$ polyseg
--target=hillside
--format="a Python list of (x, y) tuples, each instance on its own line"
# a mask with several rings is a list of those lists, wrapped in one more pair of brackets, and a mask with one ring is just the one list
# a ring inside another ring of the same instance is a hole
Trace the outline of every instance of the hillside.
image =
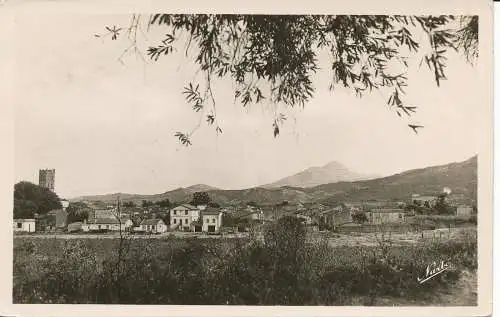
[(185, 188), (179, 188), (159, 194), (147, 195), (134, 194), (118, 193), (99, 195), (95, 195), (81, 196), (69, 200), (72, 201), (91, 201), (112, 202), (116, 202), (119, 196), (121, 201), (125, 202), (132, 201), (136, 202), (141, 202), (142, 200), (157, 201), (168, 199), (171, 201), (180, 202), (186, 202), (191, 199), (193, 193), (201, 191), (205, 191), (218, 190), (217, 188), (202, 184), (198, 184)]
[[(276, 188), (265, 188), (261, 187), (239, 190), (227, 190), (215, 189), (202, 184), (186, 188), (180, 188), (160, 194), (152, 195), (141, 195), (121, 194), (121, 200), (126, 201), (134, 200), (138, 202), (144, 199), (153, 201), (168, 199), (173, 202), (188, 202), (191, 198), (193, 193), (201, 188), (206, 189), (213, 201), (223, 205), (245, 203), (252, 201), (262, 204), (276, 204), (283, 201), (296, 202), (344, 201), (377, 200), (407, 200), (411, 194), (416, 193), (423, 195), (440, 193), (444, 187), (449, 187), (452, 191), (452, 195), (468, 200), (475, 199), (477, 183), (477, 156), (466, 161), (412, 170), (382, 178), (351, 182), (340, 182), (327, 184), (306, 188), (287, 186)], [(117, 194), (81, 197), (77, 200), (99, 201), (116, 201)]]
[(284, 178), (273, 183), (261, 186), (265, 188), (277, 188), (285, 186), (307, 188), (330, 183), (334, 183), (342, 181), (356, 181), (377, 178), (373, 175), (366, 175), (354, 172), (350, 170), (342, 164), (337, 162), (332, 162), (320, 167), (311, 167), (301, 172)]
[(452, 191), (452, 196), (460, 196), (466, 199), (475, 199), (477, 184), (477, 156), (463, 162), (412, 170), (386, 177), (372, 180), (349, 183), (341, 183), (321, 185), (312, 189), (309, 193), (316, 199), (328, 198), (354, 201), (374, 199), (408, 199), (411, 194), (416, 193), (423, 195), (441, 193), (444, 187), (449, 187)]

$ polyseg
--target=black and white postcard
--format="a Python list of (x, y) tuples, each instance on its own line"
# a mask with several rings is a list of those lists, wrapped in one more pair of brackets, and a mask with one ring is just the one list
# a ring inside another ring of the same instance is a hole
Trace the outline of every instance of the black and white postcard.
[(454, 316), (490, 315), (491, 311), (493, 180), (492, 149), (492, 4), (487, 0), (407, 2), (355, 0), (339, 4), (318, 2), (192, 3), (126, 5), (109, 1), (5, 1), (1, 6), (10, 57), (4, 78), (10, 96), (2, 130), (13, 153), (5, 163), (4, 238), (2, 314), (21, 316), (185, 316), (189, 315), (244, 316), (357, 316), (361, 315)]

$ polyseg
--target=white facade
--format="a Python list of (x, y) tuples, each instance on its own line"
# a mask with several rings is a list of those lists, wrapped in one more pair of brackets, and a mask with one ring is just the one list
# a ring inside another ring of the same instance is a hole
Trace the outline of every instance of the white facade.
[(461, 205), (463, 206), (458, 206), (456, 210), (456, 215), (459, 216), (470, 216), (473, 212), (473, 208), (469, 206)]
[(84, 223), (82, 226), (82, 230), (85, 232), (104, 230), (115, 231), (125, 231), (129, 228), (133, 226), (133, 222), (129, 219), (125, 220), (120, 224), (119, 223), (115, 221), (111, 221), (107, 222), (102, 219), (100, 219), (96, 222), (88, 223)]
[(202, 214), (202, 231), (205, 232), (219, 232), (220, 228), (222, 225), (222, 214), (221, 212), (219, 213), (212, 213)]
[(13, 224), (13, 230), (16, 232), (35, 232), (36, 228), (36, 223), (35, 219), (14, 219)]
[(164, 220), (158, 219), (149, 219), (143, 221), (140, 226), (140, 231), (155, 233), (163, 233), (167, 231), (167, 227), (163, 221)]
[(200, 210), (193, 206), (187, 204), (185, 205), (181, 205), (174, 208), (170, 210), (170, 227), (173, 229), (186, 230), (190, 230), (191, 223), (199, 220)]
[(191, 210), (191, 222), (197, 222), (199, 220), (200, 216), (200, 210), (198, 209), (196, 210)]

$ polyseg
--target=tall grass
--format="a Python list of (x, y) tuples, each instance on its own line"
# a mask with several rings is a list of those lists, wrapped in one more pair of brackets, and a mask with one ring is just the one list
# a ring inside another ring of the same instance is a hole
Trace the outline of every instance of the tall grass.
[[(383, 297), (426, 299), (442, 287), (450, 287), (458, 280), (462, 269), (475, 270), (477, 266), (477, 244), (470, 235), (451, 242), (436, 242), (408, 247), (394, 247), (386, 240), (381, 239), (377, 247), (350, 247), (332, 248), (324, 241), (309, 243), (304, 238), (305, 232), (299, 223), (286, 218), (267, 230), (263, 241), (204, 239), (181, 239), (171, 238), (166, 241), (141, 239), (128, 241), (126, 252), (118, 253), (119, 241), (71, 240), (64, 241), (30, 240), (16, 241), (14, 253), (14, 286), (13, 299), (15, 303), (89, 303), (112, 304), (171, 304), (290, 305), (377, 305), (377, 301)], [(447, 260), (457, 268), (445, 273), (421, 285), (416, 282), (431, 261)]]

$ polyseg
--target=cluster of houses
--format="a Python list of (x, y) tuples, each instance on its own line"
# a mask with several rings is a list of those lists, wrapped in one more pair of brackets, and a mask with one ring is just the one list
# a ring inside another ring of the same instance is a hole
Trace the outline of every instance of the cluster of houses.
[(181, 204), (167, 211), (170, 220), (169, 224), (155, 214), (143, 219), (135, 217), (139, 213), (136, 211), (132, 212), (124, 208), (109, 206), (108, 208), (94, 209), (90, 208), (86, 210), (88, 217), (81, 222), (68, 223), (68, 214), (65, 207), (59, 210), (53, 210), (46, 215), (35, 219), (14, 219), (14, 231), (34, 232), (39, 231), (52, 231), (75, 232), (79, 231), (88, 232), (116, 232), (147, 233), (160, 234), (169, 231), (199, 232), (218, 233), (222, 226), (222, 217), (223, 211), (219, 208), (208, 207), (204, 205), (196, 206), (189, 204)]
[(88, 219), (84, 220), (81, 226), (81, 231), (86, 232), (117, 231), (139, 233), (148, 233), (159, 234), (173, 231), (196, 232), (218, 233), (222, 225), (222, 211), (218, 208), (212, 208), (204, 205), (196, 206), (189, 204), (182, 204), (168, 210), (170, 223), (166, 223), (163, 219), (155, 215), (151, 218), (142, 219), (140, 222), (134, 222), (132, 218), (134, 214), (123, 212), (118, 208), (99, 210), (95, 210), (89, 214)]
[[(203, 205), (180, 204), (173, 208), (163, 210), (159, 213), (148, 214), (139, 207), (121, 208), (119, 204), (105, 208), (96, 208), (92, 206), (87, 212), (89, 217), (82, 222), (69, 223), (66, 210), (68, 204), (63, 204), (63, 209), (51, 211), (46, 216), (35, 219), (20, 219), (14, 220), (14, 231), (23, 231), (28, 232), (57, 230), (64, 231), (102, 232), (115, 231), (158, 234), (175, 231), (192, 232), (220, 233), (223, 225), (223, 214), (227, 214), (241, 223), (248, 225), (271, 222), (285, 216), (292, 216), (301, 220), (305, 224), (323, 230), (334, 230), (345, 225), (355, 223), (361, 223), (369, 225), (406, 223), (414, 214), (414, 210), (407, 207), (416, 204), (433, 208), (442, 194), (429, 196), (411, 195), (411, 202), (395, 201), (369, 201), (342, 203), (334, 206), (318, 203), (304, 203), (290, 204), (286, 203), (271, 205), (255, 205), (229, 206), (221, 208), (216, 208)], [(473, 214), (473, 209), (470, 205), (456, 204), (454, 208), (456, 216), (469, 216)]]
[(34, 218), (30, 219), (14, 219), (13, 228), (14, 232), (29, 232), (42, 231), (55, 230), (66, 226), (67, 218), (67, 214), (66, 210), (69, 205), (68, 201), (62, 198), (61, 202), (62, 208), (49, 211), (46, 215), (40, 216), (36, 214)]

